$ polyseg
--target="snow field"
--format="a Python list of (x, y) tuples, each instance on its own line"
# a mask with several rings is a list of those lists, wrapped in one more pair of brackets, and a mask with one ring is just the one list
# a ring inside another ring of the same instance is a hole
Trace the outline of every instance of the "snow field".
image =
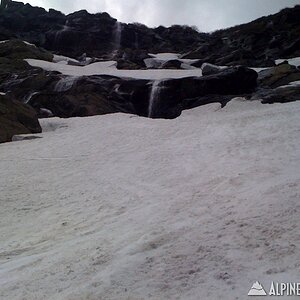
[(248, 102), (238, 97), (222, 109), (216, 103), (184, 112), (182, 116), (174, 120), (154, 120), (126, 114), (117, 114), (85, 118), (41, 120), (44, 131), (40, 139), (9, 143), (0, 145), (0, 202), (0, 298), (14, 300), (50, 299), (55, 300), (106, 299), (153, 299), (157, 300), (172, 299), (192, 300), (201, 299), (246, 299), (250, 288), (256, 280), (267, 285), (272, 281), (294, 282), (299, 278), (300, 244), (299, 212), (300, 208), (299, 102), (285, 104), (263, 105), (258, 101)]

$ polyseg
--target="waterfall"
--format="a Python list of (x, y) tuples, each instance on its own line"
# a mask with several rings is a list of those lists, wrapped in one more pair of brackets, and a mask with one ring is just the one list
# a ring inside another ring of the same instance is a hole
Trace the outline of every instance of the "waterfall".
[(64, 26), (63, 24), (63, 28), (60, 30), (56, 32), (55, 37), (55, 44), (59, 43), (63, 37), (63, 33), (69, 30), (71, 28), (66, 24), (68, 24), (68, 20)]
[(161, 86), (160, 86), (162, 82), (161, 80), (157, 80), (153, 81), (150, 95), (148, 109), (148, 117), (151, 118), (153, 117), (154, 113), (158, 103), (160, 94)]
[(122, 30), (122, 23), (118, 22), (115, 23), (114, 38), (115, 46), (115, 50), (119, 50), (121, 47)]
[(54, 88), (54, 91), (57, 92), (64, 92), (72, 88), (75, 82), (77, 81), (78, 77), (76, 76), (68, 76), (60, 79), (56, 84)]

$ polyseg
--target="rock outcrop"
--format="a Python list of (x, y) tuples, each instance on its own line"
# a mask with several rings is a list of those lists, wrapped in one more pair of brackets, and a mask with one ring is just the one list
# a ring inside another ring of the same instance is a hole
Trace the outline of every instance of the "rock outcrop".
[(34, 73), (38, 72), (38, 70), (29, 66), (27, 62), (24, 61), (25, 58), (42, 59), (40, 60), (52, 61), (53, 55), (49, 52), (35, 46), (19, 40), (11, 40), (0, 42), (0, 85), (5, 84), (3, 83), (13, 82), (17, 83), (25, 77), (26, 78), (30, 73)]
[[(299, 36), (300, 20), (300, 4), (294, 8), (287, 8), (274, 15), (264, 17), (249, 23), (218, 31), (211, 34), (202, 33), (188, 26), (175, 25), (168, 28), (162, 26), (152, 29), (140, 24), (130, 24), (120, 23), (106, 13), (91, 14), (84, 10), (65, 15), (52, 9), (48, 12), (41, 8), (33, 7), (28, 4), (12, 1), (5, 10), (0, 10), (0, 40), (16, 38), (22, 39), (56, 53), (74, 57), (78, 57), (85, 53), (90, 57), (99, 57), (106, 58), (114, 56), (120, 59), (128, 53), (137, 50), (141, 50), (147, 53), (170, 52), (182, 53), (184, 58), (200, 59), (205, 62), (221, 65), (245, 65), (254, 67), (273, 66), (274, 60), (283, 57), (300, 56), (300, 41)], [(131, 58), (126, 59), (143, 68), (142, 61), (134, 56), (139, 56), (131, 53)]]
[(262, 88), (252, 95), (251, 100), (259, 100), (264, 104), (285, 103), (296, 101), (300, 101), (300, 85), (285, 85), (287, 86), (282, 86), (274, 89)]
[(288, 64), (288, 63), (284, 63), (275, 67), (259, 72), (259, 82), (262, 87), (264, 87), (277, 88), (277, 87), (289, 84), (290, 82), (299, 81), (300, 79), (300, 70), (298, 69), (294, 66)]
[(255, 67), (270, 67), (274, 65), (274, 60), (283, 57), (295, 57), (300, 56), (300, 41), (299, 37), (300, 27), (300, 4), (292, 8), (287, 8), (276, 14), (261, 18), (246, 24), (236, 26), (228, 29), (220, 30), (211, 34), (207, 42), (199, 45), (199, 46), (183, 56), (185, 58), (199, 58), (206, 62), (219, 65), (245, 65)]
[(219, 102), (224, 105), (236, 95), (240, 95), (251, 94), (255, 89), (257, 85), (257, 73), (250, 69), (243, 67), (232, 67), (213, 75), (200, 77), (192, 77), (162, 81), (159, 86), (158, 99), (152, 113), (151, 117), (158, 118), (173, 118), (177, 117), (181, 114), (182, 110), (210, 103), (215, 102)]
[(0, 95), (0, 143), (8, 142), (12, 140), (13, 136), (19, 134), (40, 133), (41, 129), (40, 125), (38, 121), (36, 112), (29, 106), (17, 101), (11, 99), (5, 96)]
[[(10, 86), (11, 93), (16, 99), (20, 99), (34, 107), (41, 118), (45, 109), (56, 116), (63, 117), (88, 116), (118, 112), (131, 113), (154, 118), (174, 118), (180, 115), (183, 109), (205, 104), (208, 100), (201, 102), (202, 97), (206, 97), (209, 95), (238, 95), (251, 93), (255, 89), (257, 82), (257, 73), (253, 70), (242, 67), (235, 67), (220, 71), (218, 74), (207, 76), (164, 80), (159, 82), (155, 103), (150, 105), (152, 90), (155, 82), (147, 80), (130, 79), (120, 78), (109, 76), (88, 76), (78, 77), (64, 76), (52, 73), (33, 75), (13, 86)], [(212, 97), (211, 102), (220, 102), (224, 104), (223, 97), (220, 98)], [(151, 112), (148, 111), (150, 106), (152, 107)]]
[[(18, 2), (11, 1), (6, 9), (0, 11), (0, 39), (10, 39), (0, 42), (0, 90), (16, 103), (22, 102), (34, 108), (39, 117), (79, 117), (121, 112), (154, 118), (174, 118), (179, 116), (183, 110), (213, 102), (218, 102), (224, 105), (235, 96), (246, 96), (250, 99), (259, 99), (264, 103), (285, 102), (299, 100), (299, 86), (289, 84), (300, 79), (299, 69), (286, 63), (276, 66), (274, 60), (282, 56), (300, 56), (298, 38), (300, 5), (290, 9), (286, 9), (275, 15), (262, 18), (247, 24), (209, 34), (200, 33), (190, 27), (177, 25), (166, 28), (162, 26), (152, 29), (140, 24), (122, 24), (106, 13), (90, 14), (84, 10), (66, 15), (54, 10), (47, 11)], [(202, 68), (203, 77), (189, 77), (156, 81), (113, 77), (115, 76), (66, 76), (56, 72), (51, 72), (29, 65), (24, 58), (30, 58), (70, 65), (79, 68), (98, 61), (115, 59), (118, 69), (128, 70), (149, 69), (169, 69), (173, 70)], [(269, 67), (258, 74), (253, 70), (241, 65)], [(157, 55), (148, 54), (159, 52), (176, 52), (180, 54)], [(66, 55), (73, 58), (66, 58), (51, 53)]]
[(127, 24), (118, 22), (107, 13), (90, 14), (85, 10), (83, 10), (66, 15), (52, 9), (48, 12), (41, 8), (33, 7), (28, 4), (12, 1), (6, 10), (0, 11), (0, 39), (6, 39), (17, 38), (22, 39), (51, 51), (61, 54), (73, 57), (77, 57), (86, 52), (88, 56), (97, 57), (110, 57), (113, 51), (132, 49), (132, 50), (143, 49), (151, 52), (166, 52), (175, 51), (180, 52), (189, 51), (206, 37), (206, 34), (200, 34), (192, 28), (187, 26), (173, 26), (169, 28), (159, 27), (155, 29), (151, 29), (141, 24)]

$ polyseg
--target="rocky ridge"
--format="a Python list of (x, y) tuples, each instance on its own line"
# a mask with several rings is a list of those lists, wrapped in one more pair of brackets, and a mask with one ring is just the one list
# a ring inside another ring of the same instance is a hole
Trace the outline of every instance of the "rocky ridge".
[[(0, 11), (0, 78), (0, 92), (6, 94), (5, 98), (15, 102), (23, 102), (25, 106), (34, 108), (38, 117), (58, 116), (63, 117), (88, 116), (119, 112), (130, 113), (153, 118), (177, 118), (183, 110), (213, 102), (218, 102), (225, 106), (228, 101), (237, 96), (243, 96), (250, 100), (258, 99), (264, 103), (285, 102), (300, 100), (299, 84), (290, 84), (300, 80), (299, 68), (285, 61), (276, 67), (275, 60), (282, 57), (300, 56), (298, 39), (300, 6), (282, 11), (275, 15), (262, 18), (247, 24), (209, 34), (200, 33), (193, 28), (185, 26), (160, 27), (152, 29), (140, 24), (122, 24), (105, 13), (91, 14), (83, 10), (66, 16), (58, 11), (33, 7), (28, 4), (12, 1), (7, 9)], [(69, 65), (79, 68), (98, 62), (104, 62), (111, 59), (115, 59), (117, 69), (128, 70), (196, 70), (201, 68), (203, 77), (195, 76), (157, 80), (129, 78), (108, 75), (68, 76), (56, 71), (51, 71), (32, 66), (24, 60), (29, 58)], [(166, 58), (161, 54), (151, 55), (160, 52), (177, 52)], [(241, 65), (263, 68), (255, 71)], [(17, 17), (20, 22), (14, 22)]]

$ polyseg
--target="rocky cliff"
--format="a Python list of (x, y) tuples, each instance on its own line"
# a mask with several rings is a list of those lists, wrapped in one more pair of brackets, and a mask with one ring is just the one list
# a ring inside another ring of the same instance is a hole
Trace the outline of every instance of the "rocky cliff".
[(250, 23), (219, 31), (209, 34), (199, 32), (191, 27), (175, 25), (168, 28), (161, 26), (154, 28), (149, 28), (141, 24), (128, 24), (120, 23), (105, 12), (95, 14), (91, 14), (83, 10), (67, 15), (52, 9), (48, 11), (19, 2), (12, 1), (7, 8), (0, 11), (0, 40), (15, 38), (22, 39), (56, 53), (76, 57), (80, 56), (84, 53), (93, 57), (106, 57), (118, 50), (120, 55), (127, 54), (137, 49), (143, 53), (154, 52), (175, 52), (183, 54), (187, 58), (196, 58), (208, 62), (222, 65), (243, 64), (250, 66), (274, 65), (274, 58), (300, 56), (300, 6), (285, 9), (277, 14), (261, 18)]
[[(39, 117), (57, 116), (62, 117), (87, 116), (118, 112), (131, 113), (154, 118), (174, 118), (179, 116), (182, 110), (217, 101), (223, 105), (236, 96), (243, 96), (249, 99), (259, 99), (266, 103), (295, 101), (300, 99), (299, 86), (289, 84), (300, 79), (299, 68), (285, 62), (275, 67), (275, 59), (300, 56), (300, 6), (284, 10), (274, 15), (261, 18), (250, 23), (208, 34), (199, 32), (192, 27), (175, 25), (170, 27), (149, 28), (141, 24), (122, 24), (106, 13), (91, 14), (84, 10), (67, 15), (54, 10), (46, 10), (18, 2), (11, 1), (5, 9), (0, 9), (0, 92), (6, 94), (6, 101), (22, 102), (34, 108)], [(116, 62), (116, 69), (112, 68), (105, 72), (98, 72), (86, 74), (82, 71), (85, 67), (108, 62), (112, 59)], [(127, 70), (152, 71), (165, 72), (165, 77), (161, 76), (160, 80), (141, 76), (134, 76)], [(24, 59), (36, 59), (52, 64), (50, 69), (42, 68), (40, 63), (31, 65)], [(151, 55), (151, 53), (171, 52), (177, 53), (166, 58), (162, 55)], [(72, 68), (73, 75), (61, 71), (65, 65)], [(270, 67), (265, 70), (253, 70), (248, 67)], [(172, 76), (177, 72), (185, 72), (192, 75)]]

